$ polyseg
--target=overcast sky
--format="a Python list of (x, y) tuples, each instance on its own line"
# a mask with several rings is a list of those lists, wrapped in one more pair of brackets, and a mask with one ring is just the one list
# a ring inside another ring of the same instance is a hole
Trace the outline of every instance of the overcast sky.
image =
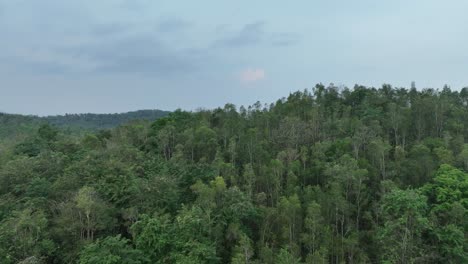
[(0, 111), (4, 112), (42, 115), (87, 112), (109, 113), (143, 109), (173, 110), (177, 108), (192, 110), (199, 107), (212, 108), (231, 102), (239, 106), (252, 104), (258, 100), (269, 103), (294, 91), (312, 87), (317, 83), (335, 83), (352, 87), (356, 83), (371, 86), (380, 86), (384, 83), (407, 87), (414, 80), (418, 88), (429, 87), (440, 88), (446, 83), (456, 90), (468, 85), (468, 0), (408, 0), (377, 1), (373, 0), (281, 1), (256, 1), (100, 0), (0, 0)]

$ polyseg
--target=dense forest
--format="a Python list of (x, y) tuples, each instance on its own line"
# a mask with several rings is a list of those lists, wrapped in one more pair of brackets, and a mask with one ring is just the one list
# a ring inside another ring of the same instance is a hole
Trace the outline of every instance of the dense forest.
[[(113, 128), (76, 135), (65, 133), (61, 122), (50, 118), (51, 124), (41, 124), (33, 129), (23, 130), (24, 136), (0, 145), (0, 263), (78, 263), (82, 264), (213, 263), (468, 263), (468, 87), (456, 92), (445, 86), (442, 90), (394, 88), (387, 84), (378, 89), (359, 86), (350, 89), (318, 84), (312, 89), (294, 93), (269, 105), (259, 104), (238, 108), (230, 103), (219, 109), (190, 112), (179, 110), (154, 121), (136, 121)], [(2, 131), (9, 131), (8, 123), (2, 123)], [(89, 115), (77, 119), (88, 120)]]

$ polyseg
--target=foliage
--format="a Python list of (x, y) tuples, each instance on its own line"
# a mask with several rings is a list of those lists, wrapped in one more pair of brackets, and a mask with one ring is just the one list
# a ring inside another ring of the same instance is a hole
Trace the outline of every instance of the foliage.
[(461, 91), (393, 88), (389, 84), (376, 89), (356, 85), (353, 89), (318, 84), (310, 91), (296, 92), (269, 105), (259, 104), (237, 108), (231, 104), (211, 110), (163, 112), (159, 111), (140, 111), (126, 114), (96, 115), (91, 114), (41, 117), (0, 114), (0, 263), (309, 263), (467, 263), (468, 170), (468, 87)]

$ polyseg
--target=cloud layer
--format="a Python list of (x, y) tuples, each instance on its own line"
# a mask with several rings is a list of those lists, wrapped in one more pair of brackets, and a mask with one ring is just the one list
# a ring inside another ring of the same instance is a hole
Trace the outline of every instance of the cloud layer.
[(250, 83), (258, 81), (265, 79), (265, 70), (260, 68), (252, 69), (249, 68), (241, 72), (240, 76), (239, 77), (241, 82), (248, 83)]
[[(87, 0), (73, 1), (43, 0), (39, 1), (25, 0), (12, 1), (0, 0), (0, 77), (2, 81), (0, 103), (4, 111), (27, 113), (56, 113), (88, 111), (108, 112), (142, 108), (193, 109), (201, 106), (214, 107), (225, 102), (248, 104), (257, 100), (271, 102), (293, 90), (308, 88), (318, 83), (341, 83), (351, 87), (355, 84), (378, 86), (385, 82), (407, 87), (413, 80), (421, 87), (441, 87), (446, 83), (457, 88), (468, 85), (466, 70), (468, 59), (465, 44), (468, 40), (467, 0), (454, 0), (449, 4), (437, 0), (391, 1), (377, 4), (370, 0), (358, 0), (351, 2), (297, 0), (293, 6), (269, 1), (267, 9), (264, 2), (243, 0), (226, 2), (212, 0), (200, 1), (160, 0)], [(250, 89), (248, 94), (231, 92), (247, 84), (255, 84), (256, 89)], [(96, 99), (96, 94), (113, 101), (103, 103)], [(57, 101), (64, 102), (62, 106), (52, 107)]]

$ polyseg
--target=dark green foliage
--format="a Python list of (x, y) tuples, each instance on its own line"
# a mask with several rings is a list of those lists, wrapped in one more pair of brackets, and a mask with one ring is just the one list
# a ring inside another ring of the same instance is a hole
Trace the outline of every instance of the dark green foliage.
[(256, 263), (467, 263), (468, 199), (468, 91), (403, 89), (385, 85), (380, 89), (357, 86), (352, 89), (318, 85), (311, 91), (295, 92), (271, 105), (256, 104), (238, 109), (232, 104), (212, 110), (163, 112), (159, 111), (141, 111), (118, 115), (72, 115), (42, 118), (0, 114), (0, 263)]
[(118, 235), (114, 237), (107, 237), (101, 240), (99, 239), (95, 242), (85, 247), (80, 254), (80, 258), (79, 263), (82, 264), (138, 264), (147, 263), (147, 259), (144, 255), (140, 250), (133, 249), (128, 239), (122, 238)]

